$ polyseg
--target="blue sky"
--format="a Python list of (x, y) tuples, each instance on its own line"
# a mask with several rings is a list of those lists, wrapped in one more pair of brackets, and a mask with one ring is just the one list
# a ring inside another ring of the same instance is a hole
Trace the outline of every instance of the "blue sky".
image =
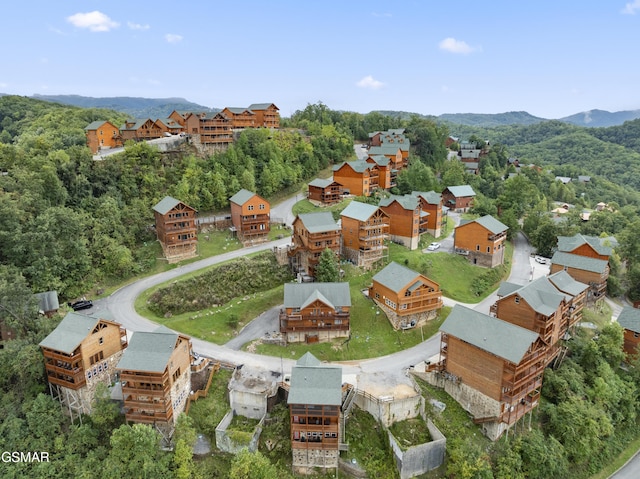
[(444, 113), (497, 113), (522, 110), (544, 118), (559, 118), (595, 108), (612, 111), (640, 109), (640, 0), (589, 0), (487, 1), (467, 0), (364, 1), (354, 0), (239, 1), (193, 0), (188, 2), (88, 1), (42, 1), (24, 0), (3, 4), (0, 26), (5, 42), (0, 70), (0, 92), (21, 95), (43, 94), (74, 94), (99, 97), (136, 96), (155, 98), (180, 97), (210, 107), (240, 107), (259, 102), (275, 102), (283, 117), (320, 100), (331, 109), (366, 113), (373, 110), (398, 110), (437, 115)]

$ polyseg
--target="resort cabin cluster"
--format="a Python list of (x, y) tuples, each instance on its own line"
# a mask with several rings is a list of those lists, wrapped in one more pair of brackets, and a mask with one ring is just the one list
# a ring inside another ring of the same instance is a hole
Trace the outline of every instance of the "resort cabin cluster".
[(122, 147), (127, 140), (143, 141), (181, 134), (189, 135), (195, 144), (224, 149), (234, 141), (234, 134), (247, 128), (261, 128), (278, 129), (280, 125), (279, 109), (274, 103), (257, 103), (244, 107), (226, 107), (220, 111), (216, 112), (172, 111), (167, 118), (147, 118), (128, 120), (121, 126), (116, 126), (111, 121), (97, 120), (84, 127), (87, 140), (87, 145), (94, 155), (104, 149)]

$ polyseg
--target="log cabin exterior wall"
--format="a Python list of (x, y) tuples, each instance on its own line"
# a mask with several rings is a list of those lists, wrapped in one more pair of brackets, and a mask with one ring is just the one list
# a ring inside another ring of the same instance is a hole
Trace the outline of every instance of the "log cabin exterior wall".
[(166, 197), (154, 207), (155, 226), (158, 240), (162, 247), (165, 257), (169, 262), (173, 262), (193, 257), (197, 255), (197, 239), (196, 210), (182, 202), (170, 197)]
[(121, 147), (123, 144), (119, 128), (109, 121), (98, 121), (90, 123), (85, 129), (85, 132), (87, 140), (87, 145), (94, 155), (104, 148), (110, 148)]
[(230, 198), (231, 212), (231, 218), (238, 235), (241, 240), (253, 240), (266, 238), (270, 230), (270, 203), (256, 194), (245, 190), (241, 190)]

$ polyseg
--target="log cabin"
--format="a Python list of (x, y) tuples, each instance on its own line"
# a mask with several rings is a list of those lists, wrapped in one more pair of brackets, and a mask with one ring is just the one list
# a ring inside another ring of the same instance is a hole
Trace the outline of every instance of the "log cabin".
[(253, 128), (257, 126), (256, 121), (256, 114), (247, 108), (239, 107), (226, 107), (220, 112), (226, 117), (230, 119), (232, 129), (236, 130), (237, 129)]
[(146, 141), (163, 137), (165, 132), (169, 132), (166, 127), (162, 122), (155, 121), (149, 118), (138, 119), (127, 121), (119, 128), (123, 143), (129, 140), (137, 141)]
[(127, 331), (118, 323), (97, 317), (72, 312), (67, 314), (53, 331), (39, 343), (44, 357), (46, 374), (51, 395), (60, 402), (64, 410), (73, 420), (83, 414), (90, 414), (98, 383), (112, 384), (115, 379), (117, 364), (127, 346)]
[(247, 108), (255, 114), (255, 122), (258, 127), (262, 127), (274, 129), (278, 129), (280, 125), (279, 109), (274, 103), (254, 103)]
[(126, 423), (140, 423), (153, 425), (167, 440), (172, 436), (179, 414), (184, 411), (191, 389), (191, 362), (193, 354), (190, 338), (161, 326), (150, 332), (137, 331), (133, 334), (127, 348), (117, 365), (122, 387)]
[(439, 284), (423, 275), (395, 262), (392, 262), (372, 278), (372, 283), (368, 291), (369, 298), (373, 299), (387, 315), (394, 329), (407, 329), (419, 326), (436, 317), (443, 305), (442, 294)]
[(417, 197), (409, 195), (401, 196), (392, 195), (388, 198), (382, 198), (379, 202), (379, 206), (382, 211), (390, 217), (390, 229), (391, 241), (398, 243), (403, 245), (411, 250), (417, 249), (419, 245), (421, 223), (426, 224), (425, 216), (429, 214), (420, 210), (420, 202)]
[(332, 249), (338, 258), (340, 253), (341, 235), (341, 229), (333, 218), (332, 214), (328, 212), (311, 213), (299, 214), (294, 220), (292, 225), (293, 231), (292, 244), (288, 249), (289, 262), (293, 272), (313, 277), (321, 254), (327, 248)]
[(270, 203), (258, 195), (245, 189), (242, 189), (230, 198), (231, 214), (232, 223), (238, 236), (241, 241), (246, 241), (265, 240), (270, 230)]
[(386, 243), (389, 237), (389, 217), (378, 206), (352, 201), (341, 213), (342, 245), (342, 256), (357, 266), (369, 269), (388, 256), (388, 247)]
[(476, 194), (470, 185), (461, 185), (459, 186), (451, 186), (444, 189), (442, 195), (444, 206), (457, 212), (467, 212), (472, 205), (473, 207), (473, 200)]
[(87, 141), (87, 145), (94, 156), (102, 149), (108, 149), (117, 147), (121, 147), (123, 143), (119, 128), (109, 121), (96, 120), (84, 128)]
[(558, 236), (558, 245), (557, 250), (561, 252), (573, 254), (608, 261), (612, 253), (612, 247), (606, 243), (611, 240), (592, 236), (583, 235), (579, 233), (573, 236)]
[(392, 168), (391, 161), (385, 155), (375, 155), (373, 156), (369, 155), (365, 161), (372, 165), (372, 171), (375, 167), (378, 177), (377, 182), (377, 186), (381, 189), (387, 190), (393, 187), (397, 186), (397, 170)]
[(442, 197), (442, 195), (433, 191), (425, 192), (413, 191), (412, 195), (417, 197), (420, 202), (420, 210), (429, 214), (427, 216), (421, 217), (420, 230), (421, 234), (426, 232), (436, 238), (440, 237), (446, 216), (445, 215), (444, 203)]
[(343, 186), (332, 178), (324, 179), (316, 178), (308, 184), (308, 199), (311, 201), (315, 201), (327, 205), (338, 203), (343, 200)]
[(351, 303), (349, 283), (285, 283), (284, 288), (284, 307), (280, 312), (280, 331), (288, 342), (303, 342), (308, 343), (323, 342), (342, 337), (348, 337), (350, 330), (350, 313)]
[(342, 164), (333, 166), (333, 177), (336, 182), (342, 185), (344, 193), (359, 196), (370, 196), (377, 188), (379, 175), (375, 166), (363, 160), (344, 162)]
[(338, 468), (339, 453), (342, 437), (341, 425), (342, 419), (342, 371), (340, 366), (322, 363), (308, 351), (296, 363), (292, 369), (288, 401), (290, 416), (290, 437), (294, 472), (299, 473), (312, 472), (313, 468), (334, 469)]
[(449, 394), (461, 404), (473, 417), (475, 423), (482, 425), (483, 433), (493, 440), (497, 440), (510, 427), (539, 404), (546, 356), (546, 346), (537, 333), (460, 305), (455, 305), (450, 314), (440, 328), (441, 336), (441, 360), (439, 364), (439, 380)]
[(369, 148), (369, 155), (374, 156), (381, 155), (389, 158), (392, 170), (400, 171), (408, 166), (408, 146), (405, 154), (403, 156), (403, 150), (400, 145), (396, 144), (383, 143), (381, 146), (373, 146)]
[(624, 306), (617, 319), (617, 321), (624, 330), (624, 338), (623, 349), (629, 359), (639, 353), (638, 345), (640, 344), (640, 309), (628, 306)]
[(561, 351), (560, 345), (562, 340), (566, 340), (582, 317), (588, 286), (575, 280), (563, 270), (545, 277), (541, 277), (523, 286), (506, 282), (502, 283), (497, 293), (498, 298), (490, 309), (491, 314), (505, 321), (530, 330), (537, 333), (541, 339), (547, 346), (547, 364), (555, 359)]
[(608, 261), (581, 255), (556, 251), (551, 259), (550, 273), (554, 273), (564, 270), (573, 278), (577, 281), (587, 284), (589, 287), (587, 294), (587, 303), (593, 304), (603, 300), (606, 294), (607, 282), (610, 269)]
[(196, 210), (181, 201), (169, 196), (167, 196), (153, 207), (155, 220), (155, 226), (158, 240), (162, 246), (163, 254), (169, 263), (174, 263), (179, 261), (197, 256), (197, 239)]
[(470, 221), (461, 220), (460, 224), (454, 229), (454, 251), (458, 254), (465, 256), (472, 264), (492, 268), (504, 263), (504, 254), (508, 227), (490, 215), (487, 215)]

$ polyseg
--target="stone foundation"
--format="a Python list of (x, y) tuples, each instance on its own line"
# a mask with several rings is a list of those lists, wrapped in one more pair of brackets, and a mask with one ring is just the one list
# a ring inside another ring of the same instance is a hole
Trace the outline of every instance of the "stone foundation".
[[(439, 310), (428, 311), (424, 312), (405, 315), (400, 315), (378, 300), (374, 299), (374, 301), (383, 311), (385, 313), (391, 324), (396, 330), (423, 326), (429, 321), (437, 317)], [(411, 326), (412, 320), (416, 323), (412, 326)]]
[(173, 422), (176, 423), (180, 413), (184, 411), (191, 391), (191, 371), (189, 367), (174, 383), (170, 392), (173, 410)]
[(305, 332), (293, 332), (283, 333), (286, 338), (286, 343), (294, 343), (307, 342), (307, 335), (318, 335), (318, 342), (327, 342), (337, 338), (348, 338), (350, 333), (349, 331), (341, 330), (321, 330), (323, 331)]
[(324, 468), (329, 469), (338, 467), (339, 453), (338, 449), (292, 449), (292, 464), (294, 473), (305, 474), (314, 473), (313, 468)]

